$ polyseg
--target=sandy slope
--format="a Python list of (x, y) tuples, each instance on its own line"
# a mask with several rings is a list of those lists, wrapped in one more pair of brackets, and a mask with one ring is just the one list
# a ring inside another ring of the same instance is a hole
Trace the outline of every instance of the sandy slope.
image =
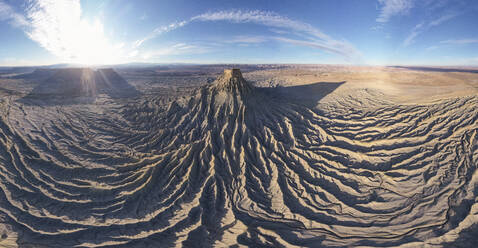
[(268, 89), (255, 88), (236, 71), (228, 71), (215, 82), (199, 89), (194, 95), (185, 97), (164, 106), (154, 97), (137, 98), (125, 103), (106, 97), (97, 99), (95, 104), (64, 105), (52, 104), (30, 104), (6, 98), (1, 101), (0, 138), (0, 221), (6, 236), (0, 242), (18, 242), (19, 246), (77, 247), (223, 247), (233, 245), (254, 247), (389, 246), (408, 245), (412, 247), (450, 243), (470, 244), (466, 236), (478, 222), (476, 201), (478, 178), (476, 171), (478, 156), (478, 97), (473, 95), (435, 100), (431, 103), (399, 104), (381, 97), (376, 90), (342, 87), (343, 92), (320, 108), (308, 103), (319, 99), (306, 97), (315, 85)]

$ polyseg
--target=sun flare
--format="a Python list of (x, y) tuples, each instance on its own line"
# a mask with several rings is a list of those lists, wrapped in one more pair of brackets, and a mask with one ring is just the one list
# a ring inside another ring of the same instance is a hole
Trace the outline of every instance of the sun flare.
[(122, 44), (114, 44), (106, 35), (103, 23), (100, 19), (89, 20), (82, 16), (81, 7), (78, 2), (44, 1), (39, 1), (31, 7), (28, 17), (32, 24), (28, 34), (30, 38), (36, 41), (43, 47), (49, 51), (54, 55), (69, 63), (77, 63), (90, 65), (95, 64), (107, 64), (120, 62)]
[(66, 34), (68, 39), (70, 39), (72, 45), (69, 57), (70, 61), (72, 62), (90, 65), (97, 64), (102, 64), (117, 63), (119, 59), (118, 52), (122, 45), (113, 45), (105, 36), (103, 26), (101, 22), (97, 20), (92, 23), (82, 20), (79, 25), (78, 29), (74, 30)]

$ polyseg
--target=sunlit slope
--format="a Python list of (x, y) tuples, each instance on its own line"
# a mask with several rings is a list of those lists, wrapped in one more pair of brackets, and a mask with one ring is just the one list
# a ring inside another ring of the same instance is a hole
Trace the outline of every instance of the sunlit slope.
[(91, 247), (100, 246), (123, 247), (166, 247), (173, 246), (196, 247), (222, 247), (236, 244), (255, 247), (385, 246), (416, 242), (434, 243), (453, 242), (461, 231), (475, 216), (478, 177), (475, 172), (478, 158), (478, 97), (454, 98), (427, 105), (385, 105), (372, 108), (353, 108), (346, 103), (329, 112), (305, 106), (278, 95), (275, 91), (256, 88), (242, 78), (239, 70), (227, 71), (212, 84), (199, 89), (196, 94), (183, 98), (163, 107), (153, 98), (138, 99), (137, 103), (125, 105), (109, 104), (99, 112), (97, 108), (68, 106), (24, 106), (20, 103), (4, 101), (1, 108), (0, 137), (0, 212), (24, 244), (44, 245), (48, 247)]

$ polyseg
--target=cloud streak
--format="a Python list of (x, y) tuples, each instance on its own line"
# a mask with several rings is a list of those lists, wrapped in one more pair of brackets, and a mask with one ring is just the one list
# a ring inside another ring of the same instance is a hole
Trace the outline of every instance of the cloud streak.
[(422, 16), (425, 16), (421, 22), (412, 29), (406, 38), (403, 42), (403, 46), (408, 46), (414, 43), (415, 39), (419, 36), (427, 31), (432, 28), (437, 27), (465, 13), (470, 10), (476, 9), (476, 6), (465, 1), (458, 1), (442, 0), (438, 1), (432, 0), (427, 1), (417, 1), (415, 2), (421, 6), (425, 12)]
[(421, 23), (419, 24), (418, 24), (413, 28), (411, 32), (403, 42), (404, 47), (405, 46), (408, 46), (412, 44), (417, 36), (423, 32), (424, 32), (425, 23)]
[(24, 16), (16, 12), (13, 8), (2, 1), (0, 1), (0, 21), (7, 20), (12, 26), (19, 27), (23, 27), (28, 26), (28, 23)]
[(429, 12), (429, 18), (424, 19), (418, 24), (413, 27), (407, 37), (403, 40), (402, 45), (405, 47), (409, 46), (414, 43), (416, 38), (429, 29), (440, 25), (454, 18), (460, 14), (460, 11), (455, 11), (459, 8), (463, 7), (461, 3), (454, 4), (451, 8), (445, 9), (445, 8), (450, 0), (444, 0), (436, 1), (432, 0), (426, 1), (404, 0), (378, 0), (380, 12), (375, 21), (381, 24), (373, 29), (383, 28), (383, 24), (388, 22), (393, 17), (407, 15), (411, 9), (418, 7), (422, 7)]
[(164, 33), (169, 32), (176, 29), (184, 26), (189, 23), (187, 22), (189, 21), (182, 21), (180, 22), (175, 22), (170, 24), (166, 26), (162, 26), (157, 28), (147, 36), (141, 39), (136, 41), (134, 45), (135, 48), (140, 47), (143, 43), (160, 35)]
[(430, 29), (430, 28), (435, 27), (458, 16), (460, 14), (456, 13), (448, 13), (432, 20), (427, 22), (423, 22), (415, 26), (405, 40), (403, 41), (403, 45), (406, 47), (414, 43), (416, 37)]
[(207, 48), (189, 44), (183, 43), (178, 43), (169, 47), (158, 49), (151, 51), (146, 52), (141, 55), (142, 58), (146, 60), (167, 56), (183, 54), (199, 54), (203, 53), (207, 51)]
[[(349, 60), (360, 60), (361, 54), (353, 45), (346, 41), (334, 39), (320, 30), (309, 24), (285, 17), (273, 12), (256, 10), (248, 11), (234, 10), (232, 11), (224, 11), (210, 12), (195, 16), (187, 20), (180, 22), (176, 22), (169, 25), (160, 27), (156, 29), (144, 38), (135, 42), (135, 47), (139, 47), (147, 41), (154, 38), (159, 35), (173, 30), (194, 22), (211, 22), (224, 21), (234, 23), (251, 23), (264, 26), (283, 33), (284, 34), (296, 34), (305, 38), (305, 40), (297, 40), (284, 37), (280, 38), (272, 38), (275, 40), (294, 44), (302, 46), (306, 46), (320, 49), (346, 57)], [(262, 36), (260, 40), (247, 40), (248, 43), (261, 43), (266, 38)]]
[(392, 17), (398, 15), (404, 15), (408, 13), (409, 11), (413, 6), (414, 5), (412, 0), (378, 0), (378, 2), (380, 6), (380, 11), (379, 15), (376, 19), (376, 21), (380, 23), (384, 23), (388, 22), (391, 18)]
[(264, 36), (237, 36), (233, 38), (224, 42), (229, 43), (241, 43), (254, 44), (263, 43), (269, 40)]
[[(309, 41), (292, 39), (281, 37), (276, 37), (273, 39), (280, 41), (288, 43), (302, 46), (306, 46), (314, 48), (316, 48), (332, 53), (339, 54), (345, 57), (349, 57), (351, 53), (356, 53), (357, 51), (350, 50), (349, 46), (341, 44), (342, 43), (334, 44), (329, 44), (324, 42), (316, 41)], [(356, 54), (357, 56), (360, 54)]]
[(429, 27), (437, 26), (447, 21), (452, 19), (457, 16), (458, 16), (458, 13), (451, 13), (444, 15), (434, 20), (433, 20), (429, 23)]
[(467, 44), (478, 44), (478, 39), (456, 39), (454, 40), (446, 40), (439, 42), (442, 44), (460, 44), (458, 45)]
[(306, 33), (320, 39), (330, 39), (330, 37), (322, 32), (318, 29), (309, 24), (287, 18), (279, 15), (273, 12), (256, 10), (250, 11), (242, 11), (239, 10), (235, 11), (227, 11), (211, 12), (199, 15), (190, 19), (193, 21), (228, 21), (236, 23), (253, 23), (262, 25), (274, 28), (290, 29), (296, 31)]

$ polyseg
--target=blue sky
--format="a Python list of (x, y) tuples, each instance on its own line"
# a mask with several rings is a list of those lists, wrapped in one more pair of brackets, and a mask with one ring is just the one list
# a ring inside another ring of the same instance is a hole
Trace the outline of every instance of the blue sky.
[(71, 1), (51, 0), (0, 0), (0, 65), (33, 65), (63, 63), (110, 64), (133, 62), (174, 63), (306, 63), (331, 64), (399, 65), (478, 65), (478, 0), (354, 0), (307, 1), (251, 0), (195, 1), (177, 0), (165, 1), (95, 0)]

